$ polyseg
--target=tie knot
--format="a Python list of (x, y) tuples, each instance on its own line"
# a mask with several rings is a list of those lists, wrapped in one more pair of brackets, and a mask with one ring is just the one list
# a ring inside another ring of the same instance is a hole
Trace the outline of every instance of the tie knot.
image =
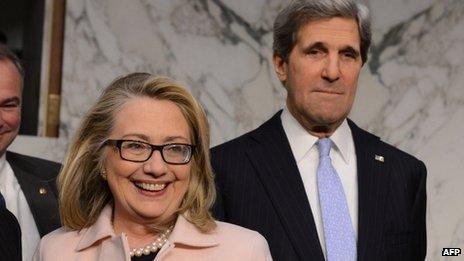
[(319, 152), (319, 157), (328, 156), (329, 156), (330, 151), (333, 143), (329, 138), (323, 138), (318, 140), (317, 145)]

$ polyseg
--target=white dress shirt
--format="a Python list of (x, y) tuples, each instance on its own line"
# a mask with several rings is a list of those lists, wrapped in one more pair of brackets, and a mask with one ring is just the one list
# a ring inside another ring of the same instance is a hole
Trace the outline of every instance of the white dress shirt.
[[(282, 124), (298, 167), (311, 208), (318, 235), (324, 255), (325, 255), (325, 244), (317, 184), (317, 171), (319, 160), (319, 154), (316, 143), (318, 141), (318, 137), (313, 136), (308, 133), (291, 114), (285, 106), (281, 116)], [(334, 144), (330, 152), (330, 156), (332, 163), (340, 178), (346, 196), (351, 219), (355, 233), (357, 239), (358, 209), (358, 193), (356, 157), (354, 144), (351, 132), (346, 119), (343, 122), (330, 137)]]
[(16, 217), (20, 226), (21, 230), (22, 256), (22, 260), (26, 261), (31, 260), (40, 239), (40, 235), (37, 228), (36, 224), (30, 209), (24, 194), (9, 163), (6, 160), (4, 153), (0, 158), (0, 190), (5, 199), (7, 209)]

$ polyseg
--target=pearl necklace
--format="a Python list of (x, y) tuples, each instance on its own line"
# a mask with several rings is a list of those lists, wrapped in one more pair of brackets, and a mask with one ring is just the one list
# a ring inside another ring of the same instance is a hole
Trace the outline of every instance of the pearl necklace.
[(172, 230), (172, 226), (166, 230), (159, 235), (155, 241), (143, 247), (139, 248), (133, 248), (130, 252), (130, 256), (132, 257), (134, 256), (139, 257), (143, 255), (149, 255), (150, 253), (154, 253), (161, 249), (163, 245), (167, 242), (167, 239)]

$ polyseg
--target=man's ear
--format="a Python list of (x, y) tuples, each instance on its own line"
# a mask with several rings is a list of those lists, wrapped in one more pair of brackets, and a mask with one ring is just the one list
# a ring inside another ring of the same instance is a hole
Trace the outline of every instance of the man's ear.
[(285, 83), (287, 79), (288, 65), (282, 57), (277, 54), (274, 54), (273, 57), (274, 70), (275, 70), (277, 76), (282, 83)]

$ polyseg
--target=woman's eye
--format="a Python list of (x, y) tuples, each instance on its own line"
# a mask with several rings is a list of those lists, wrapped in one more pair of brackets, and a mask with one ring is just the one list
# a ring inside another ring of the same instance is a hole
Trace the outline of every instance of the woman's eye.
[(175, 152), (181, 152), (183, 151), (182, 146), (174, 145), (173, 146), (169, 146), (168, 149), (169, 151), (177, 153)]
[(125, 146), (126, 148), (134, 150), (142, 149), (146, 146), (143, 146), (143, 144), (135, 142), (132, 142), (125, 144), (124, 148)]

